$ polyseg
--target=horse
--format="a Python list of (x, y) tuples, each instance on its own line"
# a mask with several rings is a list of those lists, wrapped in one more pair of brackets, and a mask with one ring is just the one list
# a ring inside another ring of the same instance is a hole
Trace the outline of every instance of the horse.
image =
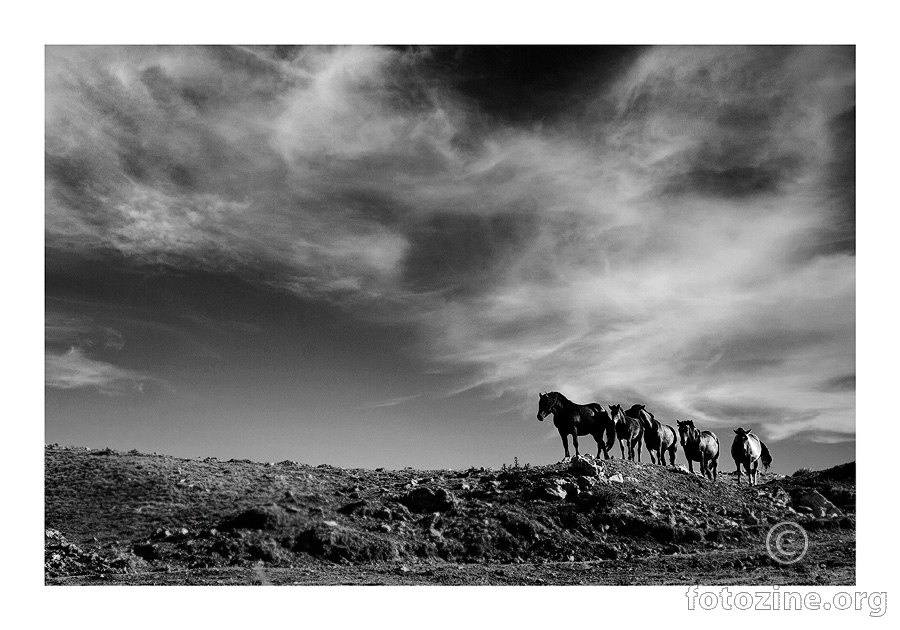
[(710, 431), (698, 431), (691, 420), (686, 421), (677, 421), (681, 445), (691, 473), (693, 473), (692, 461), (699, 461), (701, 474), (711, 480), (715, 481), (717, 477), (717, 462), (719, 454), (719, 442), (717, 436)]
[(635, 404), (625, 413), (626, 417), (636, 418), (642, 423), (644, 442), (651, 458), (651, 463), (666, 465), (665, 458), (665, 452), (669, 453), (669, 463), (674, 467), (678, 441), (678, 436), (675, 430), (671, 426), (663, 424), (656, 420), (653, 414), (645, 409), (644, 405)]
[[(552, 413), (554, 417), (553, 421), (559, 433), (563, 443), (566, 460), (570, 457), (567, 435), (572, 435), (576, 456), (579, 454), (578, 436), (591, 435), (598, 444), (597, 459), (602, 451), (606, 460), (610, 458), (609, 451), (612, 447), (615, 439), (615, 426), (604, 408), (595, 402), (584, 405), (574, 403), (558, 392), (539, 393), (539, 406), (537, 417), (538, 421), (543, 421), (546, 416)], [(604, 431), (607, 435), (607, 440), (603, 439)]]
[(740, 485), (742, 463), (746, 471), (750, 486), (756, 485), (758, 467), (761, 460), (765, 470), (769, 468), (772, 462), (772, 458), (766, 445), (752, 432), (740, 427), (734, 430), (735, 436), (731, 449), (732, 456), (735, 462), (738, 485)]
[(640, 444), (643, 436), (643, 427), (640, 420), (625, 415), (621, 408), (621, 405), (610, 405), (610, 414), (615, 424), (615, 430), (620, 446), (622, 453), (622, 459), (625, 459), (625, 450), (627, 444), (628, 452), (628, 458), (631, 462), (635, 460), (635, 450), (637, 453), (637, 461), (640, 462), (641, 456)]

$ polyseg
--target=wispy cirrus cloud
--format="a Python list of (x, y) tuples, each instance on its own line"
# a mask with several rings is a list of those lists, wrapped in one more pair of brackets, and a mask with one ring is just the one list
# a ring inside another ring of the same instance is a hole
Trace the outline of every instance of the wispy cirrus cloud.
[(644, 50), (610, 82), (586, 82), (549, 124), (524, 124), (486, 115), (433, 72), (430, 52), (353, 47), (291, 51), (235, 48), (48, 48), (47, 171), (47, 242), (50, 249), (72, 252), (113, 250), (135, 263), (235, 272), (311, 299), (327, 299), (367, 317), (412, 324), (420, 332), (418, 351), (437, 367), (460, 376), (444, 394), (465, 392), (522, 402), (538, 391), (558, 388), (574, 398), (616, 402), (638, 399), (664, 412), (723, 427), (757, 408), (762, 428), (777, 439), (815, 429), (853, 436), (853, 388), (821, 386), (854, 372), (854, 248), (852, 143), (855, 75), (852, 48), (659, 48)]
[(366, 409), (375, 409), (389, 407), (393, 407), (420, 398), (423, 394), (416, 394), (414, 395), (406, 396), (389, 399), (370, 403), (360, 408), (361, 410)]
[(88, 388), (107, 395), (122, 395), (133, 392), (142, 392), (145, 383), (154, 380), (151, 376), (135, 371), (124, 369), (105, 362), (89, 358), (80, 348), (72, 347), (66, 352), (59, 354), (49, 351), (45, 355), (45, 386), (52, 388), (66, 390)]

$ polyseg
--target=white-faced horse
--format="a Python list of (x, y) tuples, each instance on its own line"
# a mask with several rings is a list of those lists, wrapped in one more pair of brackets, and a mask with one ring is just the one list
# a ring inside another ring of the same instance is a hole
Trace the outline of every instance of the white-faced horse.
[(772, 458), (766, 445), (752, 432), (739, 427), (734, 430), (735, 436), (731, 449), (732, 456), (736, 465), (737, 481), (740, 485), (741, 473), (741, 464), (745, 469), (751, 486), (757, 485), (757, 472), (760, 461), (767, 471), (772, 462)]

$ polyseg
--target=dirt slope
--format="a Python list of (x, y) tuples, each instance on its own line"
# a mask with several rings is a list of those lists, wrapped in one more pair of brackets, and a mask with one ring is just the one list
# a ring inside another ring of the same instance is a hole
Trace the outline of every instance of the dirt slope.
[[(855, 468), (852, 463), (817, 473), (809, 471), (790, 477), (760, 476), (760, 485), (752, 489), (723, 474), (714, 483), (680, 469), (616, 460), (594, 462), (589, 458), (546, 466), (448, 471), (342, 469), (289, 462), (269, 463), (189, 459), (102, 450), (53, 447), (46, 447), (45, 491), (46, 551), (45, 575), (48, 583), (317, 583), (573, 584), (582, 583), (742, 583), (847, 584), (855, 581)], [(780, 565), (766, 554), (765, 537), (772, 525), (786, 520), (802, 522), (810, 538), (810, 553), (797, 564)]]

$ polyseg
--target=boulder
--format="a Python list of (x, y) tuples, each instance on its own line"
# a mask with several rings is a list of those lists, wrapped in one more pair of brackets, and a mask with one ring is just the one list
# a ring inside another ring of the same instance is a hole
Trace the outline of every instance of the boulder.
[(399, 499), (400, 503), (404, 505), (412, 511), (421, 512), (444, 512), (453, 509), (457, 503), (456, 497), (449, 491), (444, 488), (433, 489), (428, 487), (421, 486), (417, 486), (408, 491), (404, 496)]
[(809, 490), (801, 494), (794, 499), (794, 506), (800, 511), (806, 511), (807, 508), (816, 518), (833, 517), (841, 517), (843, 514), (840, 509), (822, 495), (817, 490)]
[(400, 559), (398, 547), (392, 541), (340, 526), (331, 522), (322, 522), (311, 527), (299, 534), (294, 541), (293, 551), (307, 553), (312, 556), (326, 559), (335, 562), (346, 560), (353, 562), (381, 562)]
[(567, 496), (567, 491), (559, 480), (553, 480), (537, 487), (527, 493), (526, 497), (533, 500), (554, 501), (558, 501), (565, 500)]
[(608, 482), (620, 483), (624, 483), (624, 478), (622, 474), (621, 473), (617, 473), (607, 478)]
[(570, 461), (569, 470), (575, 475), (581, 477), (599, 477), (603, 475), (603, 468), (591, 458), (590, 459), (584, 456), (577, 456)]
[(270, 506), (266, 505), (253, 507), (234, 514), (226, 519), (220, 524), (219, 528), (224, 531), (240, 529), (261, 530), (273, 530), (278, 528), (284, 523), (285, 513), (282, 509), (276, 506)]

